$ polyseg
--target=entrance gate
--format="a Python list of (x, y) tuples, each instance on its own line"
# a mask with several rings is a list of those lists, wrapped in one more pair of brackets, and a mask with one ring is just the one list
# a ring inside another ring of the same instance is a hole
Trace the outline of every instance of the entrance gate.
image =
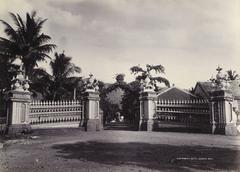
[[(179, 128), (182, 128), (200, 131), (231, 135), (236, 135), (239, 131), (239, 127), (237, 122), (239, 109), (238, 101), (229, 90), (222, 89), (220, 88), (211, 92), (208, 100), (199, 99), (195, 97), (194, 99), (185, 99), (179, 100), (175, 99), (167, 100), (160, 99), (155, 91), (147, 84), (146, 87), (136, 91), (140, 98), (136, 103), (136, 107), (140, 110), (130, 114), (134, 117), (133, 124), (139, 124), (139, 130), (152, 131), (164, 129), (174, 126), (179, 132)], [(8, 92), (8, 99), (7, 118), (4, 119), (8, 132), (22, 132), (27, 126), (43, 124), (51, 124), (61, 122), (76, 122), (87, 131), (97, 131), (101, 129), (100, 122), (100, 103), (99, 105), (100, 98), (104, 97), (104, 94), (99, 96), (98, 86), (91, 76), (86, 83), (86, 88), (81, 102), (53, 102), (31, 103), (31, 93), (24, 87), (18, 83), (12, 90)], [(120, 80), (119, 80), (104, 92), (106, 93), (116, 88), (122, 88), (131, 93), (133, 89), (129, 87), (126, 83)], [(121, 124), (130, 126), (130, 120)], [(175, 91), (175, 98), (177, 94)]]
[[(100, 99), (101, 97), (100, 104), (101, 109), (102, 107), (104, 118), (104, 129), (110, 130), (138, 130), (139, 120), (139, 98), (140, 86), (139, 82), (134, 81), (128, 84), (124, 81), (124, 76), (120, 74), (116, 77), (116, 82), (103, 89), (101, 92)], [(112, 96), (114, 99), (118, 99), (118, 104), (112, 104), (111, 99)], [(117, 90), (121, 89), (123, 93), (120, 93), (122, 92)], [(109, 116), (109, 113), (113, 113), (111, 114)], [(115, 108), (116, 109), (111, 109), (111, 108)]]

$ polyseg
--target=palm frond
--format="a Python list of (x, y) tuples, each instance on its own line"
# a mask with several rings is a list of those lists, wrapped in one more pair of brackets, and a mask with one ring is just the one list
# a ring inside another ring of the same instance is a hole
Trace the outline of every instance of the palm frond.
[(55, 50), (56, 46), (55, 44), (45, 44), (43, 45), (42, 45), (38, 47), (36, 47), (36, 50), (43, 53), (50, 53), (54, 48)]
[(42, 45), (42, 44), (51, 40), (51, 37), (42, 33), (42, 34), (35, 38), (34, 43), (35, 46)]
[(4, 26), (5, 24), (5, 28), (4, 31), (11, 40), (18, 40), (18, 35), (16, 31), (12, 28), (12, 26), (3, 20), (0, 20), (1, 24), (2, 22)]
[(163, 83), (168, 87), (170, 87), (170, 83), (166, 78), (162, 77), (158, 76), (160, 77), (153, 77), (152, 76), (151, 81), (156, 82)]
[(144, 71), (141, 67), (137, 66), (134, 66), (130, 68), (131, 73), (136, 74), (140, 72), (144, 72)]
[[(31, 17), (31, 18), (35, 18), (37, 13), (35, 10), (31, 12)], [(30, 13), (26, 13), (28, 14)], [(29, 15), (29, 16), (30, 16), (30, 15)]]
[(162, 65), (147, 65), (147, 70), (149, 71), (153, 70), (157, 73), (164, 73), (165, 69)]
[(17, 16), (13, 13), (9, 12), (11, 13), (9, 13), (11, 17), (15, 24), (16, 26), (17, 24), (18, 28), (21, 28), (22, 26), (19, 21)]

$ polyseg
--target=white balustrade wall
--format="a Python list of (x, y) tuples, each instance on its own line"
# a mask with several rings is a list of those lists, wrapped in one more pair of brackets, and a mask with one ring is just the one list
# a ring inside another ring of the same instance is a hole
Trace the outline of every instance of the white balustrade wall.
[(191, 100), (158, 100), (157, 103), (157, 112), (168, 112), (181, 113), (198, 114), (208, 114), (209, 112), (209, 105), (208, 107), (209, 102), (207, 100), (201, 99), (195, 99)]
[(155, 118), (163, 122), (170, 122), (181, 123), (189, 125), (198, 123), (201, 124), (205, 123), (205, 124), (209, 123), (210, 115), (209, 107), (209, 103), (208, 100), (203, 99), (183, 100), (163, 100), (159, 99), (156, 103), (156, 114)]
[(83, 114), (84, 110), (84, 107), (82, 102), (77, 100), (69, 101), (64, 101), (60, 100), (62, 101), (32, 101), (30, 104), (30, 109), (29, 120), (31, 125), (41, 124), (52, 123), (73, 122), (79, 121), (83, 120), (84, 116)]

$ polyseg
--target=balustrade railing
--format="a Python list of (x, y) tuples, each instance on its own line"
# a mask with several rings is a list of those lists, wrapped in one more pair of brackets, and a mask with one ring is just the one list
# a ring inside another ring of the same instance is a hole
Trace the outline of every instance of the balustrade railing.
[(40, 124), (51, 123), (70, 122), (79, 121), (83, 119), (84, 117), (83, 113), (84, 111), (84, 107), (81, 101), (75, 100), (71, 101), (34, 101), (30, 103), (30, 109), (29, 120), (31, 125)]
[(208, 101), (203, 99), (198, 99), (194, 100), (158, 100), (157, 103), (157, 110), (156, 108), (157, 113), (174, 113), (194, 114), (209, 114), (209, 110)]
[(196, 99), (192, 100), (158, 100), (156, 103), (156, 115), (155, 117), (158, 121), (168, 123), (184, 124), (184, 125), (188, 126), (200, 124), (208, 124), (209, 122), (209, 104), (207, 100), (201, 99)]

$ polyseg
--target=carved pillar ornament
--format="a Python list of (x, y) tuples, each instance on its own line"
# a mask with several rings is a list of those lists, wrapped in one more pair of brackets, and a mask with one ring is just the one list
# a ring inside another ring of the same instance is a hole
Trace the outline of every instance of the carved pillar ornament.
[(94, 80), (92, 73), (91, 75), (90, 73), (89, 78), (87, 78), (84, 82), (84, 89), (87, 91), (98, 91), (99, 89), (98, 82), (95, 78)]
[(149, 91), (153, 91), (154, 89), (153, 85), (152, 84), (152, 80), (151, 82), (150, 75), (149, 77), (148, 74), (144, 80), (142, 80), (141, 84), (141, 88), (143, 92)]
[(24, 69), (23, 64), (20, 64), (20, 67), (18, 71), (17, 70), (17, 75), (14, 77), (13, 77), (12, 81), (11, 90), (20, 91), (24, 91), (28, 92), (30, 90), (28, 90), (30, 86), (30, 84), (29, 86), (30, 81), (27, 76), (25, 78), (24, 75)]
[(227, 77), (227, 75), (222, 73), (222, 68), (218, 66), (219, 67), (215, 70), (217, 71), (216, 78), (212, 77), (211, 77), (210, 81), (211, 81), (213, 86), (215, 86), (217, 90), (227, 90), (229, 87), (229, 83)]

